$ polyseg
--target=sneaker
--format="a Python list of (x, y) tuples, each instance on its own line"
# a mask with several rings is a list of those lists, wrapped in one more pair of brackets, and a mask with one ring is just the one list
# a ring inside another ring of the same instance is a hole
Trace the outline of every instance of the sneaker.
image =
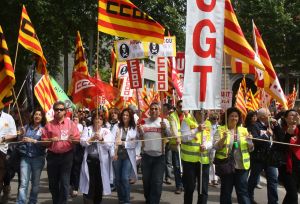
[(73, 190), (71, 194), (72, 199), (73, 198), (77, 197), (78, 193), (78, 191), (74, 190)]
[(171, 185), (172, 184), (169, 178), (167, 178), (166, 177), (165, 182), (167, 185)]
[(259, 184), (257, 184), (256, 187), (258, 189), (262, 189), (263, 187)]
[(212, 183), (214, 186), (219, 185), (218, 180), (213, 180)]
[(181, 194), (183, 189), (182, 187), (178, 187), (180, 188), (176, 188), (175, 194)]

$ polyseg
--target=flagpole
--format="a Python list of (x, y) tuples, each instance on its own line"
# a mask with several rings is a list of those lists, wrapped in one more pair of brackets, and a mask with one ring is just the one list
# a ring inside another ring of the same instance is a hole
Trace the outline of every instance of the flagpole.
[[(19, 108), (17, 101), (16, 95), (15, 92), (14, 87), (12, 87), (13, 97), (14, 95), (15, 103), (17, 108), (19, 119), (20, 119), (21, 127), (23, 127), (23, 124)], [(14, 67), (14, 71), (15, 71), (17, 58), (18, 54), (18, 50), (19, 44), (17, 41), (16, 53), (15, 51)]]
[(24, 86), (28, 76), (27, 74), (24, 80), (18, 93), (15, 101), (13, 105), (13, 109), (16, 104), (22, 90)]

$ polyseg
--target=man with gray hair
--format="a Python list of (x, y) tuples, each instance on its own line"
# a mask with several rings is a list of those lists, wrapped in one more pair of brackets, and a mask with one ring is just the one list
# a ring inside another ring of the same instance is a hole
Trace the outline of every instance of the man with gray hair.
[(256, 203), (254, 200), (254, 190), (259, 181), (258, 179), (263, 169), (266, 175), (267, 182), (267, 186), (268, 204), (278, 204), (278, 194), (277, 190), (278, 180), (278, 175), (277, 162), (272, 159), (275, 152), (276, 154), (276, 146), (271, 142), (274, 140), (282, 140), (282, 137), (284, 137), (284, 134), (280, 126), (276, 120), (271, 118), (270, 111), (266, 108), (262, 108), (258, 110), (257, 115), (258, 120), (254, 125), (251, 131), (253, 138), (262, 139), (268, 141), (260, 141), (254, 140), (254, 150), (251, 154), (251, 169), (250, 176), (248, 182), (249, 197), (250, 197), (252, 203)]

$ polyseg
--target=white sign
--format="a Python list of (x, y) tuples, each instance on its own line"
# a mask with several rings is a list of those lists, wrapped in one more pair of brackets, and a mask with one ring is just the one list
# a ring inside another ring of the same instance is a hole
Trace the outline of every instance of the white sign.
[(163, 57), (157, 57), (155, 61), (155, 65), (157, 72), (157, 78), (156, 83), (157, 91), (168, 91), (168, 73), (167, 58)]
[(164, 39), (164, 43), (162, 44), (151, 43), (147, 43), (148, 45), (148, 52), (146, 55), (150, 56), (148, 57), (158, 56), (162, 56), (167, 57), (176, 56), (176, 40), (175, 36), (171, 37), (165, 37)]
[(120, 41), (115, 41), (115, 48), (117, 56), (117, 60), (120, 61), (124, 61), (132, 59), (137, 59), (146, 58), (145, 53), (144, 47), (142, 42), (141, 41), (131, 40), (122, 40)]
[(132, 97), (133, 93), (133, 89), (130, 88), (130, 81), (128, 77), (125, 77), (123, 81), (121, 92), (121, 96), (124, 97), (128, 97), (128, 98)]
[(191, 0), (187, 0), (187, 14), (186, 37), (186, 47), (184, 83), (183, 100), (183, 109), (188, 110), (211, 109), (221, 109), (221, 93), (222, 61), (224, 38), (224, 12), (225, 0), (214, 0), (210, 1), (198, 0), (199, 1)]
[(221, 93), (221, 107), (224, 111), (225, 110), (228, 108), (232, 107), (232, 97), (233, 93), (232, 90), (228, 90), (229, 89), (225, 90), (222, 90)]

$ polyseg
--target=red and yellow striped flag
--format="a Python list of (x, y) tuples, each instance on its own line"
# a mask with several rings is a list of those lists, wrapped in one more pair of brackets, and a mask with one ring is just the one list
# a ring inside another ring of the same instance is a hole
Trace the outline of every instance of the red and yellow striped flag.
[(14, 71), (11, 60), (9, 54), (7, 44), (1, 26), (0, 27), (0, 108), (3, 108), (7, 103), (11, 102), (12, 94), (11, 90), (13, 87), (15, 83), (15, 78)]
[(245, 90), (243, 90), (242, 84), (241, 82), (238, 90), (238, 91), (236, 95), (236, 98), (235, 107), (238, 108), (241, 112), (243, 120), (246, 118), (247, 112), (245, 98), (245, 93), (244, 95)]
[(49, 75), (47, 73), (45, 76), (44, 74), (41, 78), (37, 83), (34, 88), (34, 93), (38, 101), (45, 112), (48, 112), (51, 108), (54, 103), (58, 100), (56, 93), (50, 81)]
[[(80, 33), (78, 30), (75, 42), (75, 57), (74, 62), (73, 73), (79, 73), (84, 75), (87, 76), (89, 75), (88, 70), (88, 69), (84, 52), (83, 44), (81, 38)], [(76, 82), (74, 78), (73, 77), (74, 74), (72, 74), (72, 77), (70, 86), (68, 91), (68, 95), (73, 95), (73, 90)]]
[(259, 105), (253, 94), (251, 89), (249, 89), (246, 96), (246, 107), (248, 110), (249, 112), (249, 110), (254, 111), (258, 110), (259, 106)]
[(34, 28), (28, 15), (25, 6), (23, 5), (19, 32), (18, 43), (19, 43), (26, 49), (38, 55), (39, 57), (38, 59), (37, 72), (41, 74), (45, 74), (47, 73), (46, 64), (47, 62), (44, 56), (42, 48)]
[[(255, 43), (256, 50), (265, 68), (265, 70), (262, 78), (265, 91), (280, 103), (285, 109), (289, 108), (287, 106), (287, 102), (283, 91), (279, 82), (278, 78), (274, 69), (270, 58), (262, 38), (257, 28), (253, 22), (254, 41)], [(260, 82), (256, 82), (257, 84)]]
[(98, 31), (100, 31), (111, 35), (123, 37), (135, 40), (158, 43), (158, 44), (162, 44), (164, 40), (164, 33), (165, 29), (158, 22), (154, 21), (152, 17), (149, 16), (138, 8), (132, 3), (128, 0), (120, 0), (116, 1), (106, 0), (99, 0), (98, 15)]
[(232, 73), (241, 74), (255, 74), (255, 67), (252, 65), (250, 65), (236, 58), (232, 57), (231, 58), (231, 67)]
[(264, 66), (252, 48), (247, 41), (239, 24), (236, 16), (231, 4), (230, 0), (225, 0), (225, 4), (224, 35), (224, 51), (228, 54), (243, 61), (244, 62), (250, 65), (252, 65), (260, 69), (264, 70)]
[(298, 90), (297, 92), (296, 88), (294, 84), (293, 91), (293, 92), (287, 96), (286, 95), (287, 101), (288, 110), (289, 109), (293, 109), (295, 104), (295, 102), (297, 98)]

